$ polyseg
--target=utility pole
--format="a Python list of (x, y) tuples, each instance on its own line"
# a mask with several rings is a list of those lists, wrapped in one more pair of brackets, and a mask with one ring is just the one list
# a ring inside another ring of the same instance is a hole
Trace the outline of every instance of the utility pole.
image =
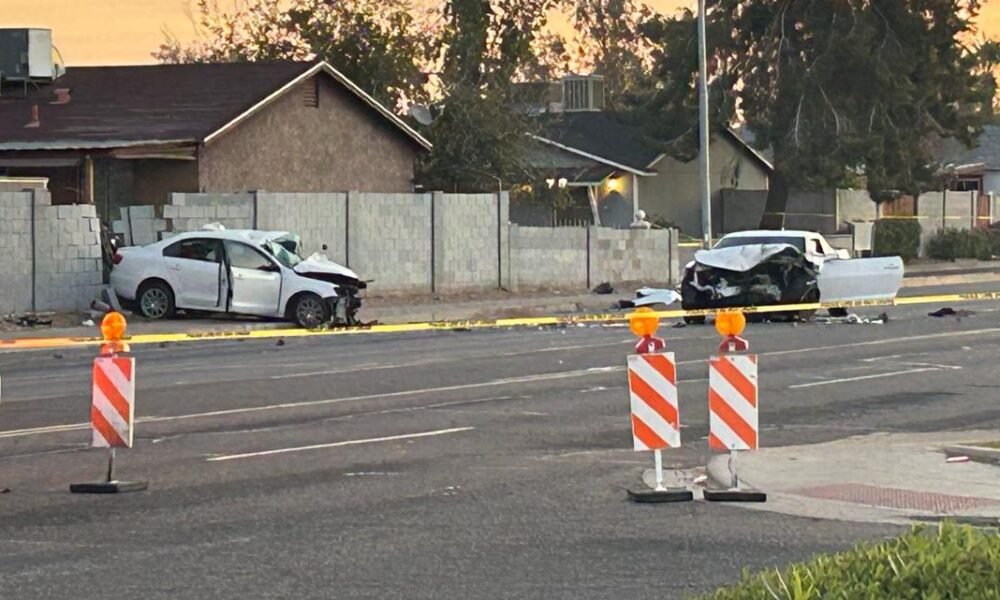
[(706, 22), (706, 0), (698, 0), (698, 18), (697, 22), (698, 32), (699, 72), (698, 84), (699, 102), (699, 130), (700, 136), (699, 153), (700, 192), (701, 196), (703, 240), (705, 248), (710, 248), (712, 237), (712, 214), (710, 180), (710, 166), (709, 153), (710, 137), (708, 113), (707, 57)]

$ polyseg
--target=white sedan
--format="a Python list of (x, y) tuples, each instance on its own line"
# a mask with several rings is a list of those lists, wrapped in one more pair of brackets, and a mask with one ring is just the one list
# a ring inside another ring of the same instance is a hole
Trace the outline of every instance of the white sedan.
[(356, 325), (355, 312), (360, 306), (358, 292), (367, 286), (354, 272), (317, 254), (305, 259), (295, 253), (299, 245), (298, 237), (286, 232), (267, 232), (252, 230), (227, 230), (209, 225), (205, 230), (183, 233), (144, 247), (119, 248), (114, 256), (110, 282), (119, 297), (126, 301), (134, 301), (140, 313), (151, 320), (171, 317), (176, 309), (241, 314), (292, 320), (305, 327), (315, 327), (331, 322)]

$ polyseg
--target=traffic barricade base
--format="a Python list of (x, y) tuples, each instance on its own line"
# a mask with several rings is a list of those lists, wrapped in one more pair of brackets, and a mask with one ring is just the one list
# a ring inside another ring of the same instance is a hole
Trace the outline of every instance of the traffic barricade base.
[(93, 494), (111, 494), (144, 491), (148, 489), (148, 482), (137, 481), (133, 482), (117, 481), (107, 482), (70, 484), (70, 493)]
[(686, 502), (694, 500), (693, 493), (689, 490), (685, 488), (667, 488), (662, 490), (645, 489), (641, 490), (628, 489), (627, 492), (630, 500), (637, 503), (665, 503)]
[(749, 489), (712, 490), (707, 488), (703, 492), (703, 496), (706, 501), (719, 502), (748, 502), (761, 503), (766, 502), (767, 498), (766, 493), (757, 490)]

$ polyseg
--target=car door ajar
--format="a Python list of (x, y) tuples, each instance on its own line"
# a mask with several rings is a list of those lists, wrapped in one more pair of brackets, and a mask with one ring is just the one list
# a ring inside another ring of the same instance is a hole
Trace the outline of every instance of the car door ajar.
[(230, 276), (231, 297), (228, 312), (263, 316), (280, 317), (279, 311), (282, 277), (280, 267), (260, 250), (246, 243), (226, 240), (225, 246), (227, 265)]
[(223, 276), (221, 244), (220, 240), (208, 238), (190, 238), (173, 243), (163, 249), (163, 257), (167, 270), (167, 279), (173, 289), (177, 307), (200, 310), (220, 310), (222, 305), (221, 285)]

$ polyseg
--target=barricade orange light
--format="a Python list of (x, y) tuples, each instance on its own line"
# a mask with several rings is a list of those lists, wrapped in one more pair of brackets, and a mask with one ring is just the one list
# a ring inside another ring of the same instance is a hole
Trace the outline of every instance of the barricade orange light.
[(117, 342), (123, 340), (127, 327), (127, 322), (123, 315), (117, 312), (109, 312), (103, 319), (101, 323), (101, 330), (104, 340), (112, 342)]
[(629, 315), (629, 324), (631, 332), (638, 337), (643, 338), (652, 337), (656, 332), (659, 326), (659, 320), (653, 313), (652, 309), (645, 307), (640, 307)]
[(746, 319), (742, 312), (719, 312), (716, 316), (715, 325), (716, 329), (720, 335), (727, 338), (739, 336), (745, 329), (746, 325)]

